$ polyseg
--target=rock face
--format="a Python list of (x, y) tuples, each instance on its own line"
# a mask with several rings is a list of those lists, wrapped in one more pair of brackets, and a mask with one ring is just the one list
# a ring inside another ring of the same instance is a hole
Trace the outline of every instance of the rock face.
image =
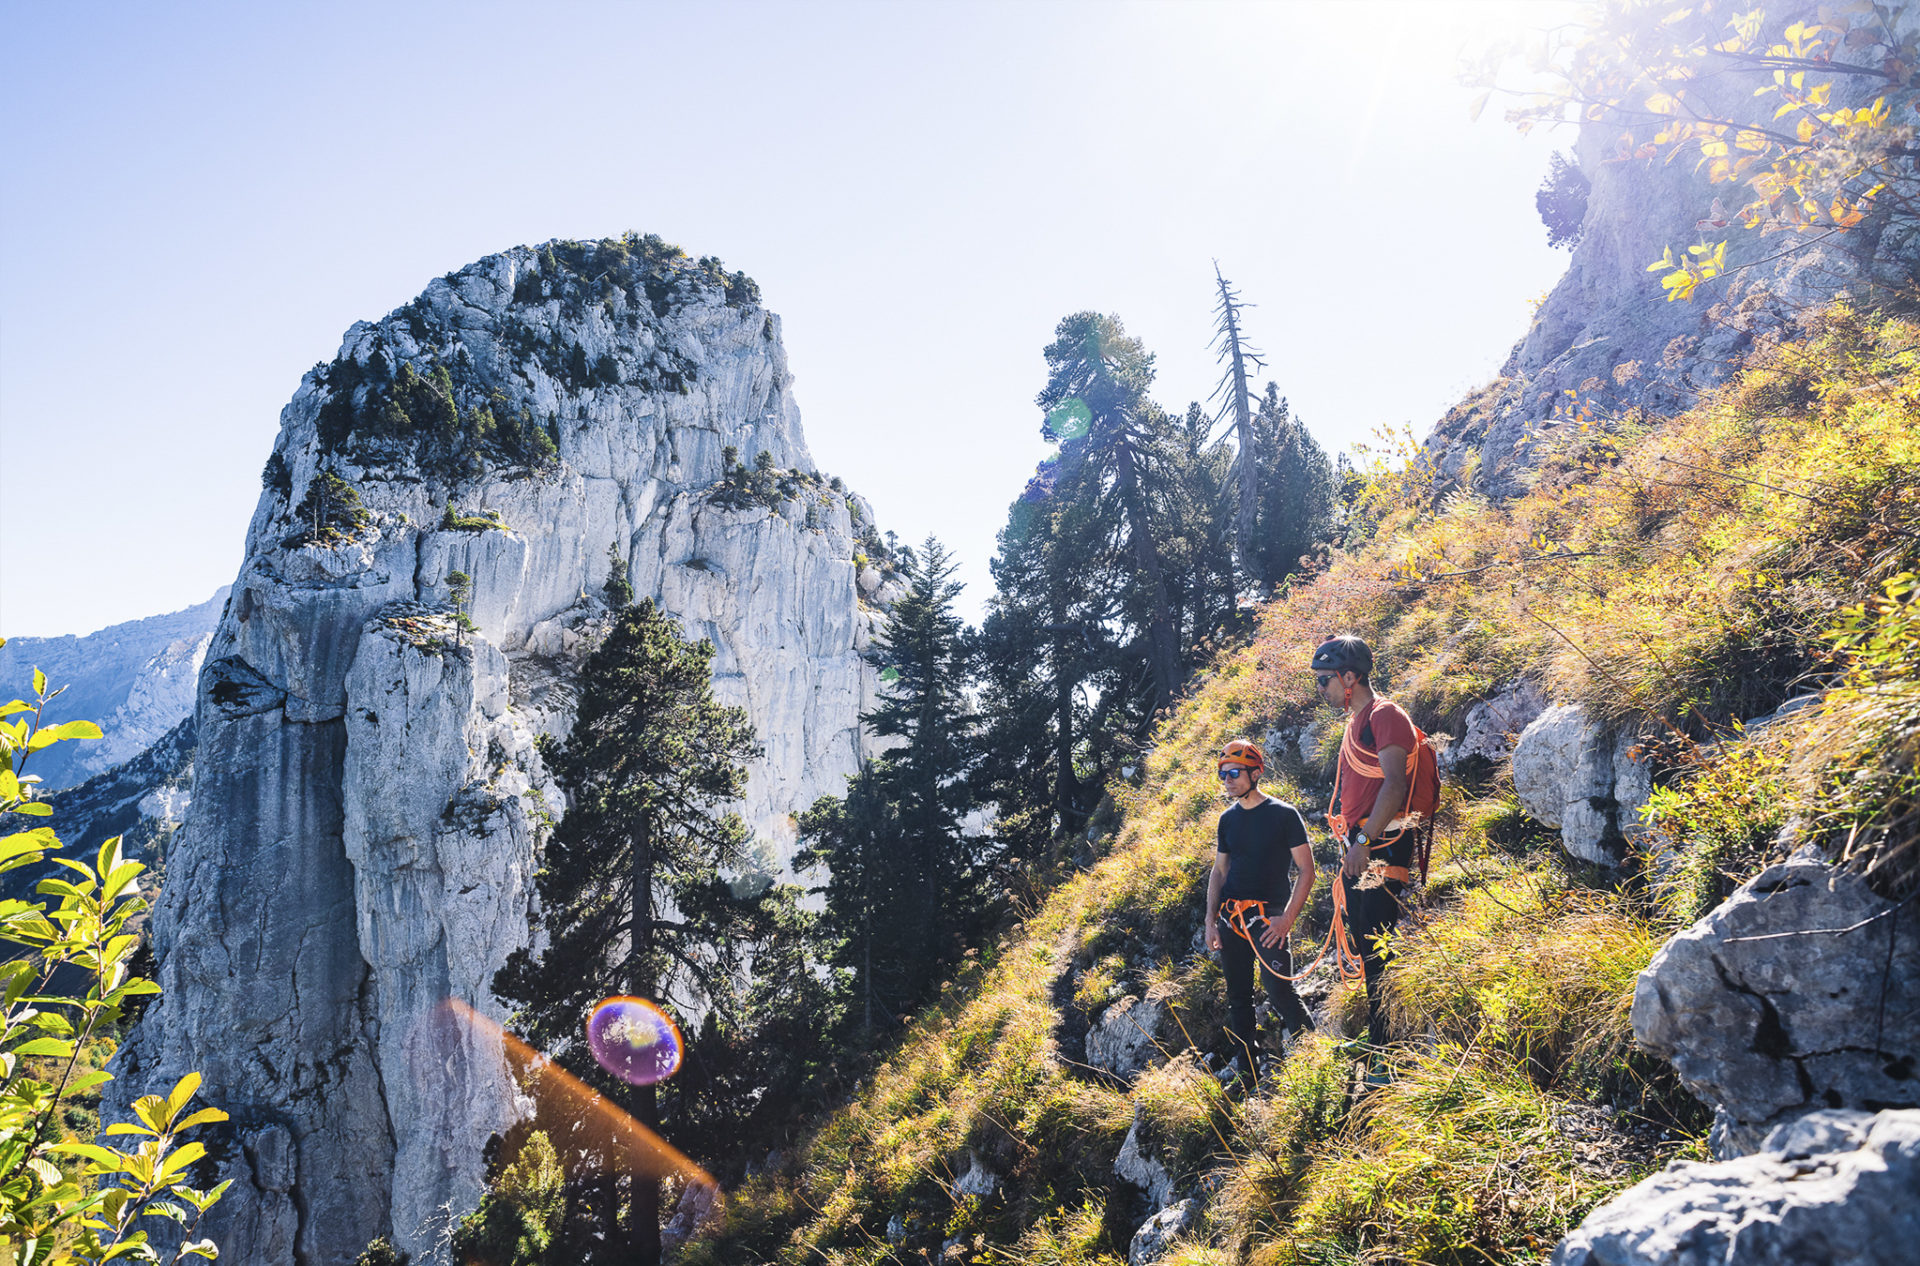
[(1594, 1211), (1554, 1252), (1552, 1266), (1721, 1266), (1726, 1263), (1789, 1266), (1814, 1262), (1839, 1266), (1901, 1266), (1914, 1261), (1920, 1226), (1920, 1110), (1898, 1110), (1877, 1114), (1820, 1111), (1770, 1134), (1761, 1153), (1714, 1165), (1677, 1161)]
[(1857, 876), (1831, 868), (1812, 850), (1803, 850), (1786, 862), (1763, 871), (1711, 914), (1669, 942), (1642, 973), (1635, 991), (1631, 1021), (1641, 1046), (1671, 1061), (1690, 1091), (1720, 1109), (1714, 1142), (1720, 1155), (1749, 1152), (1767, 1130), (1813, 1108), (1869, 1110), (1920, 1106), (1920, 915), (1876, 896)]
[(82, 718), (99, 722), (104, 732), (101, 740), (62, 743), (34, 756), (31, 772), (41, 775), (48, 790), (69, 787), (113, 769), (141, 754), (192, 714), (198, 675), (229, 590), (223, 588), (207, 601), (180, 611), (115, 625), (85, 636), (11, 638), (0, 651), (0, 688), (8, 699), (26, 696), (35, 666), (46, 672), (51, 685), (68, 687), (46, 712), (48, 722)]
[[(574, 674), (604, 622), (610, 546), (626, 560), (626, 580), (716, 645), (715, 694), (746, 707), (765, 747), (742, 807), (770, 868), (792, 856), (792, 816), (854, 772), (876, 683), (860, 655), (877, 617), (858, 597), (853, 559), (872, 517), (815, 472), (803, 440), (778, 326), (749, 280), (646, 239), (507, 251), (437, 281), (399, 313), (349, 330), (338, 359), (309, 373), (285, 410), (240, 574), (199, 676), (193, 810), (174, 846), (154, 931), (164, 994), (123, 1050), (118, 1086), (129, 1097), (200, 1069), (208, 1098), (233, 1114), (222, 1174), (236, 1180), (207, 1227), (228, 1259), (263, 1266), (345, 1266), (378, 1234), (425, 1263), (444, 1262), (447, 1222), (478, 1201), (484, 1141), (520, 1111), (492, 1024), (505, 1018), (489, 981), (526, 937), (532, 875), (546, 826), (565, 809), (533, 743), (571, 725)], [(456, 627), (448, 578), (470, 576), (472, 633)]]
[(1645, 829), (1640, 812), (1651, 793), (1651, 773), (1633, 754), (1635, 740), (1589, 720), (1580, 705), (1559, 705), (1541, 711), (1520, 735), (1512, 751), (1513, 779), (1521, 805), (1535, 820), (1560, 829), (1564, 847), (1571, 855), (1593, 863), (1612, 864), (1620, 860), (1623, 843)]
[[(1584, 124), (1573, 149), (1578, 168), (1591, 184), (1581, 236), (1565, 274), (1541, 304), (1497, 379), (1459, 403), (1436, 426), (1428, 440), (1444, 485), (1464, 486), (1498, 499), (1518, 495), (1530, 484), (1543, 452), (1574, 437), (1574, 414), (1586, 403), (1601, 421), (1637, 408), (1668, 414), (1688, 407), (1699, 392), (1723, 381), (1755, 343), (1785, 328), (1802, 312), (1829, 299), (1853, 274), (1844, 256), (1830, 247), (1803, 243), (1807, 249), (1781, 252), (1782, 238), (1728, 230), (1706, 240), (1727, 239), (1730, 279), (1712, 284), (1692, 303), (1667, 303), (1647, 264), (1702, 238), (1696, 224), (1728, 186), (1711, 186), (1691, 162), (1623, 156), (1620, 123)], [(1720, 90), (1743, 99), (1752, 84), (1732, 80)], [(1715, 86), (1701, 82), (1698, 92), (1711, 96)]]

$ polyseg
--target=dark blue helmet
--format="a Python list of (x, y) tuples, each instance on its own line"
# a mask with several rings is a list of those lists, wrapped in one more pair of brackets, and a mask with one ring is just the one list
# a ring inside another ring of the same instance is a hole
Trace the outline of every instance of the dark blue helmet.
[(1317, 648), (1311, 660), (1310, 672), (1340, 673), (1350, 671), (1365, 675), (1371, 673), (1373, 666), (1373, 654), (1365, 641), (1353, 635), (1343, 635), (1328, 639)]

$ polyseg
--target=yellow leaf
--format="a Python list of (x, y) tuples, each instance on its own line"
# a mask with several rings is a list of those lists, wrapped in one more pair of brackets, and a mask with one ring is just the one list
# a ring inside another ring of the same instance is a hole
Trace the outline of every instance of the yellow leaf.
[(1803, 144), (1811, 141), (1814, 135), (1814, 122), (1811, 118), (1801, 117), (1796, 130), (1797, 139)]

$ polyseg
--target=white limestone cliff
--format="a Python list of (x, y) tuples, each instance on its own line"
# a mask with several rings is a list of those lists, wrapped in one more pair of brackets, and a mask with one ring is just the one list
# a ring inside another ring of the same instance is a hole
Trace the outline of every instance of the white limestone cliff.
[[(642, 240), (508, 250), (437, 281), (399, 313), (349, 330), (338, 360), (307, 375), (285, 411), (239, 577), (200, 674), (192, 814), (174, 844), (154, 931), (164, 993), (122, 1052), (119, 1085), (129, 1097), (198, 1068), (208, 1097), (233, 1114), (221, 1167), (236, 1183), (209, 1220), (225, 1258), (265, 1266), (343, 1266), (380, 1234), (425, 1265), (444, 1261), (447, 1223), (478, 1200), (484, 1142), (520, 1112), (494, 1030), (462, 1018), (505, 1019), (489, 983), (510, 952), (527, 942), (531, 882), (545, 828), (565, 808), (533, 741), (571, 725), (573, 677), (604, 621), (610, 545), (628, 559), (631, 584), (715, 645), (716, 694), (747, 709), (766, 754), (753, 764), (743, 813), (772, 865), (792, 858), (793, 817), (855, 770), (877, 681), (861, 657), (877, 618), (856, 587), (855, 553), (870, 552), (871, 512), (813, 471), (774, 317), (748, 281)], [(358, 492), (365, 521), (316, 534), (312, 494), (327, 471)], [(779, 496), (725, 496), (723, 448), (782, 472)], [(430, 379), (448, 408), (437, 425), (380, 411)], [(456, 629), (447, 578), (470, 575), (472, 633)], [(501, 440), (519, 418), (522, 451)]]

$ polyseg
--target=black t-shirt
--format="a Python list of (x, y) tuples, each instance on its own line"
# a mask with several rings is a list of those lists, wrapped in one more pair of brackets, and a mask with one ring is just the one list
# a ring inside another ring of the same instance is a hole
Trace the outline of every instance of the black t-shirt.
[(1307, 829), (1296, 807), (1270, 797), (1250, 811), (1235, 802), (1220, 816), (1217, 834), (1217, 849), (1229, 857), (1229, 867), (1221, 892), (1222, 900), (1256, 900), (1283, 907), (1290, 895), (1289, 867), (1291, 850), (1308, 843)]

